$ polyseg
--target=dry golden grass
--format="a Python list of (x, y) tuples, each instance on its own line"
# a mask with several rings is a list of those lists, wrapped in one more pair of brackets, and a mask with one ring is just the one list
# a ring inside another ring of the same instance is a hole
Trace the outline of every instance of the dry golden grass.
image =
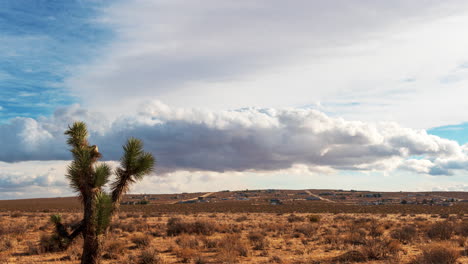
[[(145, 264), (164, 263), (251, 263), (260, 264), (273, 263), (296, 264), (329, 263), (417, 263), (468, 263), (467, 250), (468, 219), (461, 215), (436, 216), (417, 214), (307, 214), (303, 213), (287, 214), (265, 213), (186, 213), (182, 214), (170, 213), (147, 214), (122, 212), (115, 217), (103, 253), (103, 263), (141, 263)], [(0, 263), (79, 263), (81, 251), (80, 239), (66, 249), (54, 248), (54, 243), (49, 240), (53, 230), (48, 213), (5, 213), (0, 215)], [(75, 222), (80, 218), (78, 213), (62, 213), (66, 224)]]

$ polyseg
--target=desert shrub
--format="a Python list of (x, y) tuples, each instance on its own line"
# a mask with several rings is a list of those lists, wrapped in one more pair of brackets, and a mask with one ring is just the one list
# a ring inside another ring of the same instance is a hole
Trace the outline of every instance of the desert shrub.
[(147, 219), (143, 218), (139, 219), (138, 219), (130, 221), (129, 224), (133, 224), (136, 230), (136, 231), (140, 232), (144, 232), (148, 230), (149, 229), (149, 225), (148, 224)]
[(400, 228), (395, 229), (390, 233), (391, 237), (398, 240), (403, 243), (408, 243), (414, 240), (417, 236), (417, 228), (411, 225), (407, 225)]
[(287, 221), (291, 223), (296, 222), (302, 222), (304, 221), (304, 217), (299, 216), (294, 214), (290, 214), (287, 218)]
[(181, 222), (183, 221), (179, 218), (172, 217), (174, 218), (170, 218), (167, 223), (167, 235), (170, 236), (175, 236), (179, 235), (183, 233), (189, 233), (189, 228), (187, 223)]
[(214, 224), (210, 222), (196, 220), (195, 222), (184, 222), (179, 218), (170, 218), (167, 223), (167, 236), (176, 236), (185, 233), (190, 234), (209, 235), (213, 234), (216, 228)]
[(111, 231), (118, 230), (123, 230), (121, 231), (132, 233), (136, 231), (137, 229), (136, 225), (133, 223), (127, 223), (120, 221), (116, 221), (112, 223), (111, 222), (110, 229)]
[(119, 257), (120, 256), (124, 254), (125, 249), (126, 245), (127, 244), (122, 241), (116, 240), (111, 240), (105, 245), (104, 249), (105, 255), (104, 253), (104, 258), (109, 259), (118, 259)]
[(308, 218), (310, 222), (315, 223), (320, 222), (321, 217), (319, 216), (321, 215), (309, 215)]
[(12, 223), (8, 223), (10, 224), (0, 225), (0, 236), (13, 235), (21, 235), (27, 232), (27, 226), (22, 224)]
[(246, 255), (247, 257), (249, 252), (248, 248), (245, 243), (243, 243), (239, 234), (228, 234), (218, 241), (218, 246), (222, 252), (227, 254), (246, 257)]
[(317, 231), (317, 227), (313, 225), (309, 224), (304, 224), (296, 226), (295, 225), (294, 231), (298, 233), (303, 234), (308, 237), (310, 237), (314, 235)]
[(368, 217), (361, 217), (353, 220), (354, 224), (359, 225), (365, 224), (376, 220), (373, 219)]
[(67, 240), (61, 237), (56, 234), (49, 235), (45, 234), (42, 234), (40, 238), (39, 245), (39, 250), (41, 253), (50, 252), (55, 252), (62, 251), (67, 248), (68, 244)]
[(332, 261), (334, 263), (344, 263), (361, 262), (365, 262), (367, 261), (367, 257), (361, 252), (356, 250), (352, 250), (347, 252), (346, 252), (338, 256), (333, 258)]
[(216, 262), (213, 263), (233, 264), (238, 263), (239, 263), (238, 255), (234, 252), (227, 251), (223, 252), (222, 252), (216, 256)]
[(397, 253), (402, 250), (400, 242), (396, 240), (388, 240), (372, 239), (367, 241), (363, 247), (362, 246), (361, 252), (365, 255), (367, 260), (383, 260), (395, 255)]
[(135, 234), (131, 239), (131, 241), (135, 244), (137, 248), (143, 248), (149, 246), (151, 243), (151, 237), (145, 234)]
[(214, 239), (211, 239), (207, 237), (204, 236), (200, 239), (203, 244), (205, 248), (210, 249), (217, 248), (218, 246), (218, 240)]
[(185, 234), (184, 234), (180, 236), (175, 240), (176, 244), (183, 248), (195, 248), (199, 247), (200, 244), (198, 239), (189, 235)]
[(139, 218), (140, 216), (140, 214), (134, 213), (127, 213), (126, 218)]
[(142, 251), (139, 256), (139, 264), (164, 264), (165, 262), (159, 255), (159, 254), (156, 249), (151, 248)]
[(351, 231), (345, 234), (343, 238), (343, 241), (348, 244), (358, 245), (362, 245), (365, 244), (366, 238), (366, 232), (363, 230), (354, 230), (356, 231)]
[(15, 248), (18, 243), (17, 239), (9, 236), (2, 236), (4, 237), (0, 237), (0, 252), (3, 251), (5, 251), (10, 249)]
[(376, 238), (374, 237), (379, 237), (383, 235), (384, 231), (384, 227), (377, 221), (373, 221), (370, 223), (369, 230), (369, 234), (370, 236)]
[(23, 216), (25, 215), (19, 212), (14, 212), (9, 216), (13, 218), (18, 218)]
[(83, 239), (81, 237), (71, 243), (72, 244), (67, 247), (66, 254), (69, 258), (71, 260), (75, 261), (80, 259), (81, 257), (83, 248), (82, 247), (83, 243)]
[(455, 264), (460, 256), (460, 252), (455, 248), (451, 245), (446, 243), (441, 244), (429, 245), (428, 247), (424, 248), (422, 254), (413, 261), (413, 264)]
[(330, 234), (322, 236), (322, 243), (325, 244), (330, 245), (333, 249), (337, 249), (341, 247), (339, 246), (343, 246), (343, 241), (341, 237), (335, 232), (333, 232)]
[(413, 219), (416, 221), (424, 221), (428, 220), (424, 217), (418, 216)]
[(283, 263), (282, 259), (278, 256), (272, 256), (269, 261), (269, 263), (279, 263), (279, 264)]
[(354, 217), (353, 217), (349, 215), (343, 214), (341, 214), (334, 217), (334, 222), (344, 221), (353, 220), (354, 220)]
[(175, 251), (175, 253), (180, 260), (181, 263), (190, 263), (193, 258), (194, 260), (197, 255), (198, 257), (198, 254), (196, 250), (189, 248), (180, 248)]
[(198, 255), (194, 257), (193, 262), (195, 264), (205, 264), (209, 263), (207, 259), (202, 256)]
[(141, 219), (136, 219), (128, 222), (120, 221), (116, 221), (111, 223), (110, 228), (111, 231), (117, 230), (121, 230), (125, 232), (131, 233), (136, 232), (143, 232), (148, 230), (149, 229), (148, 222), (147, 224), (146, 219), (143, 218)]
[(268, 243), (266, 236), (259, 232), (250, 232), (247, 236), (252, 245), (254, 250), (263, 250), (267, 247)]
[(190, 224), (191, 228), (189, 233), (197, 234), (202, 235), (211, 235), (213, 234), (215, 230), (215, 226), (213, 223), (204, 221), (196, 221)]
[(443, 222), (438, 222), (431, 225), (427, 231), (427, 236), (432, 239), (446, 240), (450, 239), (454, 231), (454, 227), (453, 226), (450, 222), (445, 221)]
[(237, 222), (243, 222), (248, 220), (248, 217), (246, 216), (241, 216), (237, 218), (234, 220)]
[(464, 221), (460, 223), (455, 227), (455, 231), (458, 235), (466, 237), (468, 236), (468, 221)]

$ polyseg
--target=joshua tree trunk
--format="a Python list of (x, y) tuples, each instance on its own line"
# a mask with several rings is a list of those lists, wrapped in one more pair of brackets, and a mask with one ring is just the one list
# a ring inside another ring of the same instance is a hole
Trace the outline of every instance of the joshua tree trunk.
[(81, 264), (98, 264), (100, 263), (102, 247), (101, 242), (98, 236), (94, 234), (88, 233), (90, 234), (84, 235), (83, 253), (81, 261)]
[(84, 240), (81, 264), (96, 264), (100, 263), (101, 248), (101, 244), (97, 232), (96, 219), (96, 202), (95, 195), (91, 195), (88, 197), (84, 197), (85, 201), (84, 202), (84, 222), (83, 238)]

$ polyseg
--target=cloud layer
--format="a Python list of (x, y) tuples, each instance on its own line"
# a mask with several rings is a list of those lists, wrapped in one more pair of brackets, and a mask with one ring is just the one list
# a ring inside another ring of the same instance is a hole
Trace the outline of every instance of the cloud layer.
[(77, 120), (84, 120), (89, 124), (91, 135), (90, 141), (99, 146), (106, 160), (118, 160), (121, 154), (121, 146), (129, 136), (141, 138), (145, 143), (145, 147), (155, 155), (158, 161), (158, 173), (166, 173), (180, 170), (225, 172), (226, 171), (272, 171), (291, 168), (297, 163), (311, 167), (324, 167), (334, 170), (390, 171), (398, 168), (402, 168), (422, 173), (437, 175), (449, 175), (454, 170), (462, 170), (468, 168), (466, 148), (453, 141), (427, 134), (425, 130), (417, 130), (402, 127), (395, 123), (371, 123), (334, 118), (314, 109), (263, 109), (251, 108), (228, 111), (213, 111), (185, 108), (172, 108), (155, 100), (142, 106), (139, 113), (110, 120), (98, 113), (88, 112), (77, 105), (66, 108), (58, 109), (52, 117), (39, 119), (17, 118), (0, 125), (0, 143), (3, 147), (0, 153), (0, 160), (4, 162), (13, 162), (35, 160), (70, 160), (63, 132), (69, 124)]
[[(296, 1), (292, 4), (281, 1), (254, 0), (249, 2), (215, 1), (193, 2), (136, 0), (119, 2), (102, 9), (96, 23), (115, 32), (113, 41), (103, 46), (95, 61), (74, 69), (65, 84), (86, 106), (122, 113), (136, 107), (142, 98), (156, 98), (176, 107), (206, 107), (219, 110), (234, 109), (248, 106), (271, 107), (296, 107), (321, 102), (322, 111), (353, 119), (377, 122), (384, 120), (395, 121), (405, 126), (425, 128), (467, 121), (468, 116), (460, 108), (464, 106), (468, 81), (468, 71), (466, 67), (468, 38), (463, 33), (468, 24), (468, 5), (466, 1), (452, 0), (443, 2), (430, 0), (420, 1)], [(442, 89), (447, 100), (439, 100)]]

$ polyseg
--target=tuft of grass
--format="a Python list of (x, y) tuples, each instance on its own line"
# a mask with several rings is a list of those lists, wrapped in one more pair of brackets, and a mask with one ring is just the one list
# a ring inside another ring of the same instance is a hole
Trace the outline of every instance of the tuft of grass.
[(143, 234), (139, 233), (141, 234), (137, 234), (132, 237), (131, 240), (136, 246), (138, 248), (143, 248), (148, 247), (151, 243), (151, 238), (149, 235)]
[(158, 251), (152, 248), (150, 248), (141, 252), (138, 258), (138, 264), (164, 264), (166, 263), (159, 255)]
[(408, 243), (412, 241), (416, 238), (417, 238), (418, 234), (416, 227), (412, 225), (407, 225), (400, 228), (394, 229), (391, 233), (391, 237), (394, 239), (396, 239), (403, 243)]
[(309, 215), (308, 217), (309, 221), (313, 223), (317, 223), (320, 222), (321, 218), (320, 215)]
[(252, 245), (254, 250), (263, 250), (268, 247), (268, 242), (266, 238), (262, 233), (258, 232), (251, 232), (248, 234), (248, 238)]
[(431, 225), (427, 231), (427, 236), (432, 239), (445, 240), (447, 240), (451, 238), (454, 232), (454, 228), (453, 224), (447, 221), (442, 221), (444, 222), (437, 222)]
[(296, 222), (303, 222), (305, 220), (304, 217), (299, 216), (294, 214), (290, 214), (287, 218), (287, 221), (291, 223)]
[(117, 259), (121, 256), (124, 255), (124, 252), (127, 244), (122, 241), (116, 240), (112, 240), (105, 245), (104, 249), (105, 255), (104, 253), (104, 258), (109, 259)]
[(433, 244), (423, 248), (422, 254), (414, 260), (412, 264), (453, 264), (457, 263), (457, 259), (461, 256), (459, 250), (452, 245), (448, 243), (439, 243), (437, 244)]
[(211, 235), (215, 232), (216, 228), (214, 224), (210, 222), (203, 221), (185, 222), (181, 220), (183, 219), (177, 218), (170, 218), (167, 223), (167, 236), (176, 236), (184, 233), (191, 234), (207, 235)]

